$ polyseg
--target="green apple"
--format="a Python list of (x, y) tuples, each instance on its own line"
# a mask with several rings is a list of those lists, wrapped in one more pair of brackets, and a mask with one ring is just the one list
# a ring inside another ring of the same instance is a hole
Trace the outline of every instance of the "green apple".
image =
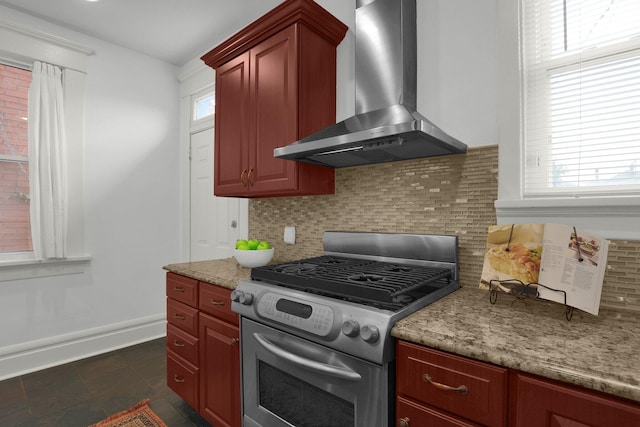
[(246, 242), (245, 242), (237, 245), (236, 248), (238, 250), (250, 250), (250, 248)]
[(261, 242), (256, 239), (251, 239), (247, 242), (250, 250), (256, 250), (258, 246), (260, 243)]
[(239, 246), (243, 245), (247, 245), (247, 240), (241, 239), (236, 241), (235, 246), (236, 249), (239, 249)]
[(266, 250), (271, 249), (271, 245), (266, 241), (261, 241), (257, 247), (258, 250)]

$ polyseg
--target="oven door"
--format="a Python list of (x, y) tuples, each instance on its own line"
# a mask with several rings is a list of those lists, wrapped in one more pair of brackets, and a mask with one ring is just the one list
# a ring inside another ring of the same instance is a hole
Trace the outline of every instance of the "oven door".
[(336, 427), (385, 427), (390, 425), (390, 390), (389, 365), (379, 366), (330, 349), (243, 317), (241, 325), (243, 393), (243, 427)]

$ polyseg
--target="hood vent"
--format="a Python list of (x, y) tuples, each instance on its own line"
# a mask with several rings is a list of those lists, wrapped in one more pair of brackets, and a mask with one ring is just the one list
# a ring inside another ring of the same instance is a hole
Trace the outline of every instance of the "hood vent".
[(356, 0), (355, 94), (356, 98), (355, 116), (286, 146), (274, 150), (275, 157), (322, 165), (337, 168), (467, 152), (465, 144), (448, 135), (416, 111), (417, 59), (416, 0)]

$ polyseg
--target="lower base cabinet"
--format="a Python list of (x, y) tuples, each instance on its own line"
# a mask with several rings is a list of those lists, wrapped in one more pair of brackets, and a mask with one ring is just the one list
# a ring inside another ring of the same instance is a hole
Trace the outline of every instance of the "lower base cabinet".
[(602, 393), (505, 368), (398, 340), (397, 345), (396, 388), (396, 427), (506, 426), (523, 427), (595, 427), (640, 426), (640, 404)]
[(241, 408), (240, 344), (239, 339), (239, 316), (231, 310), (230, 289), (225, 288), (172, 273), (167, 273), (167, 385), (187, 403), (215, 427), (241, 427)]

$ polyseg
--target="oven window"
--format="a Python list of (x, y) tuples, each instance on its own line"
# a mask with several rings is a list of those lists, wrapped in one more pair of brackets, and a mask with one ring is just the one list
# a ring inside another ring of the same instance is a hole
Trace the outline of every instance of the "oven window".
[(349, 402), (324, 391), (262, 361), (259, 361), (259, 397), (261, 406), (293, 425), (300, 427), (316, 427), (349, 426), (354, 426), (354, 404)]

